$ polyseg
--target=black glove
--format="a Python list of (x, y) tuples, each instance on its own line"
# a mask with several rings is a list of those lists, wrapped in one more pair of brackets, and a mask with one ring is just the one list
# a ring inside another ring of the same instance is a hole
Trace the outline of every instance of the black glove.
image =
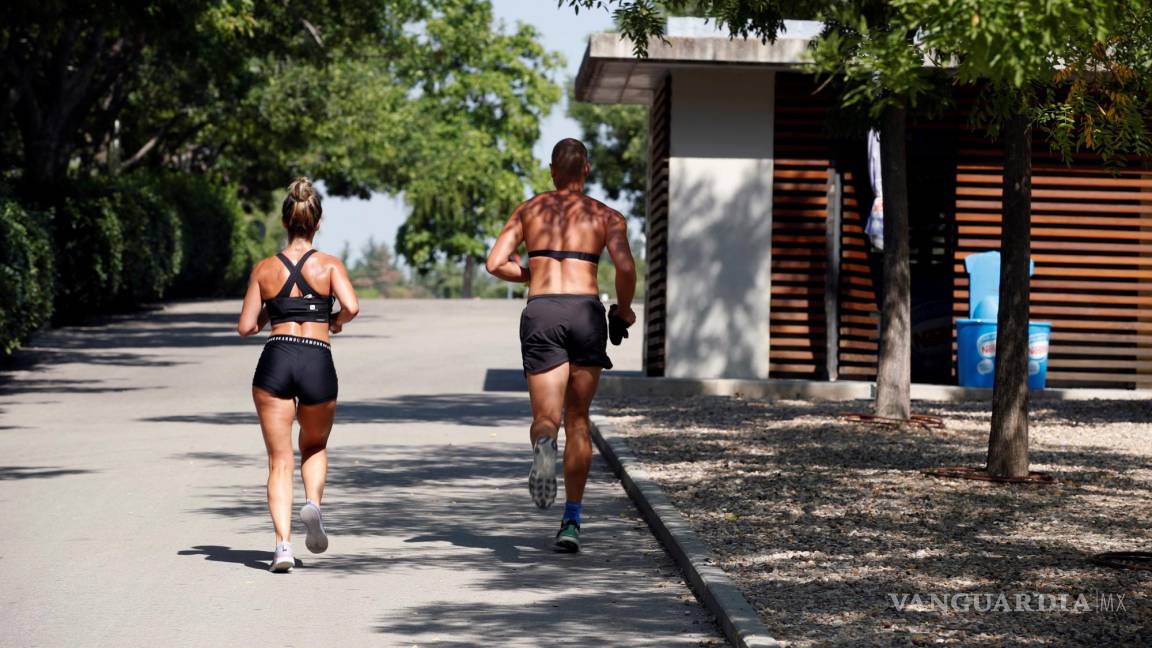
[(630, 325), (617, 315), (618, 309), (618, 304), (613, 304), (610, 308), (608, 315), (609, 333), (609, 337), (612, 344), (616, 346), (620, 345), (623, 339), (629, 337), (628, 329)]

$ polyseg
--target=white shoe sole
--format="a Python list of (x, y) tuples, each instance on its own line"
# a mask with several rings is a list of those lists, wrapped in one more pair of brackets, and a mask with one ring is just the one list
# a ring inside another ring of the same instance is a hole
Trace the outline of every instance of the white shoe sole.
[(288, 558), (273, 562), (270, 571), (274, 573), (284, 573), (289, 572), (294, 568), (294, 557), (288, 557)]
[(528, 479), (528, 487), (534, 502), (538, 508), (547, 509), (554, 503), (557, 492), (556, 465), (556, 450), (550, 442), (543, 444), (537, 444), (534, 448), (534, 460)]
[(555, 541), (553, 547), (555, 551), (567, 553), (580, 553), (580, 545), (578, 540), (574, 540), (570, 538), (563, 538)]
[(306, 529), (306, 547), (310, 552), (319, 554), (325, 552), (328, 547), (328, 538), (324, 529), (320, 513), (316, 507), (305, 505), (300, 512), (300, 518)]

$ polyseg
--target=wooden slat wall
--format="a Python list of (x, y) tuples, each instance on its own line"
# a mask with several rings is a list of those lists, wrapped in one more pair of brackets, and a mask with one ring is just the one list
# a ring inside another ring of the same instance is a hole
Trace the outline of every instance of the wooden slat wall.
[(826, 328), (824, 305), (826, 262), (826, 228), (831, 145), (825, 133), (827, 105), (811, 96), (815, 88), (811, 75), (778, 73), (776, 79), (775, 131), (773, 193), (769, 371), (772, 378), (822, 379), (827, 377), (825, 340)]
[(865, 154), (852, 157), (852, 163), (844, 162), (844, 191), (842, 213), (841, 244), (839, 347), (839, 372), (843, 380), (874, 380), (876, 373), (878, 349), (879, 315), (874, 281), (879, 281), (869, 260), (870, 244), (864, 230), (873, 197), (868, 177)]
[[(1117, 175), (1085, 155), (1070, 168), (1055, 158), (1043, 141), (1037, 141), (1034, 149), (1033, 180), (1032, 255), (1036, 269), (1031, 284), (1031, 319), (1053, 322), (1047, 383), (1052, 387), (1102, 386), (1126, 388), (1148, 387), (1152, 380), (1152, 193), (1152, 171), (1140, 166)], [(970, 135), (964, 140), (957, 172), (956, 218), (958, 231), (955, 271), (954, 317), (968, 317), (968, 283), (962, 259), (975, 252), (999, 249), (1002, 162), (999, 148)]]
[(669, 162), (670, 152), (671, 78), (667, 76), (656, 94), (650, 110), (649, 177), (648, 188), (647, 223), (645, 328), (644, 367), (648, 376), (663, 376), (665, 372), (665, 348), (668, 207), (669, 203)]

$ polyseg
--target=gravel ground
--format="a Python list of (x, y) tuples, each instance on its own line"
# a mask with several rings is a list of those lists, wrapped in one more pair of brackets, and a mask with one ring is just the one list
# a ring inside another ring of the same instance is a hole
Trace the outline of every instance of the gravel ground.
[(1087, 562), (1088, 555), (1103, 551), (1152, 550), (1152, 406), (1139, 402), (1086, 401), (1033, 405), (1031, 469), (1051, 472), (1059, 481), (1055, 486), (1009, 485), (925, 477), (920, 470), (948, 465), (984, 465), (990, 417), (988, 404), (916, 403), (916, 412), (944, 417), (944, 430), (886, 430), (838, 419), (840, 414), (867, 411), (870, 403), (763, 402), (721, 397), (605, 400), (598, 404), (686, 518), (715, 553), (721, 567), (738, 583), (776, 638), (794, 645), (1152, 646), (1152, 572), (1101, 568)]

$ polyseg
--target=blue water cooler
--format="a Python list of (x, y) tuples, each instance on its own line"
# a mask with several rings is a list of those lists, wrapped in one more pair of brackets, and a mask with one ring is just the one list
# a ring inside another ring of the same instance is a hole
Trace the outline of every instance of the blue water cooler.
[[(968, 256), (964, 261), (969, 277), (969, 319), (957, 319), (957, 369), (959, 386), (992, 388), (994, 382), (998, 308), (1000, 252), (987, 252)], [(1049, 322), (1029, 322), (1028, 351), (1028, 385), (1031, 390), (1045, 388), (1051, 329)], [(1030, 262), (1029, 276), (1035, 268)]]

